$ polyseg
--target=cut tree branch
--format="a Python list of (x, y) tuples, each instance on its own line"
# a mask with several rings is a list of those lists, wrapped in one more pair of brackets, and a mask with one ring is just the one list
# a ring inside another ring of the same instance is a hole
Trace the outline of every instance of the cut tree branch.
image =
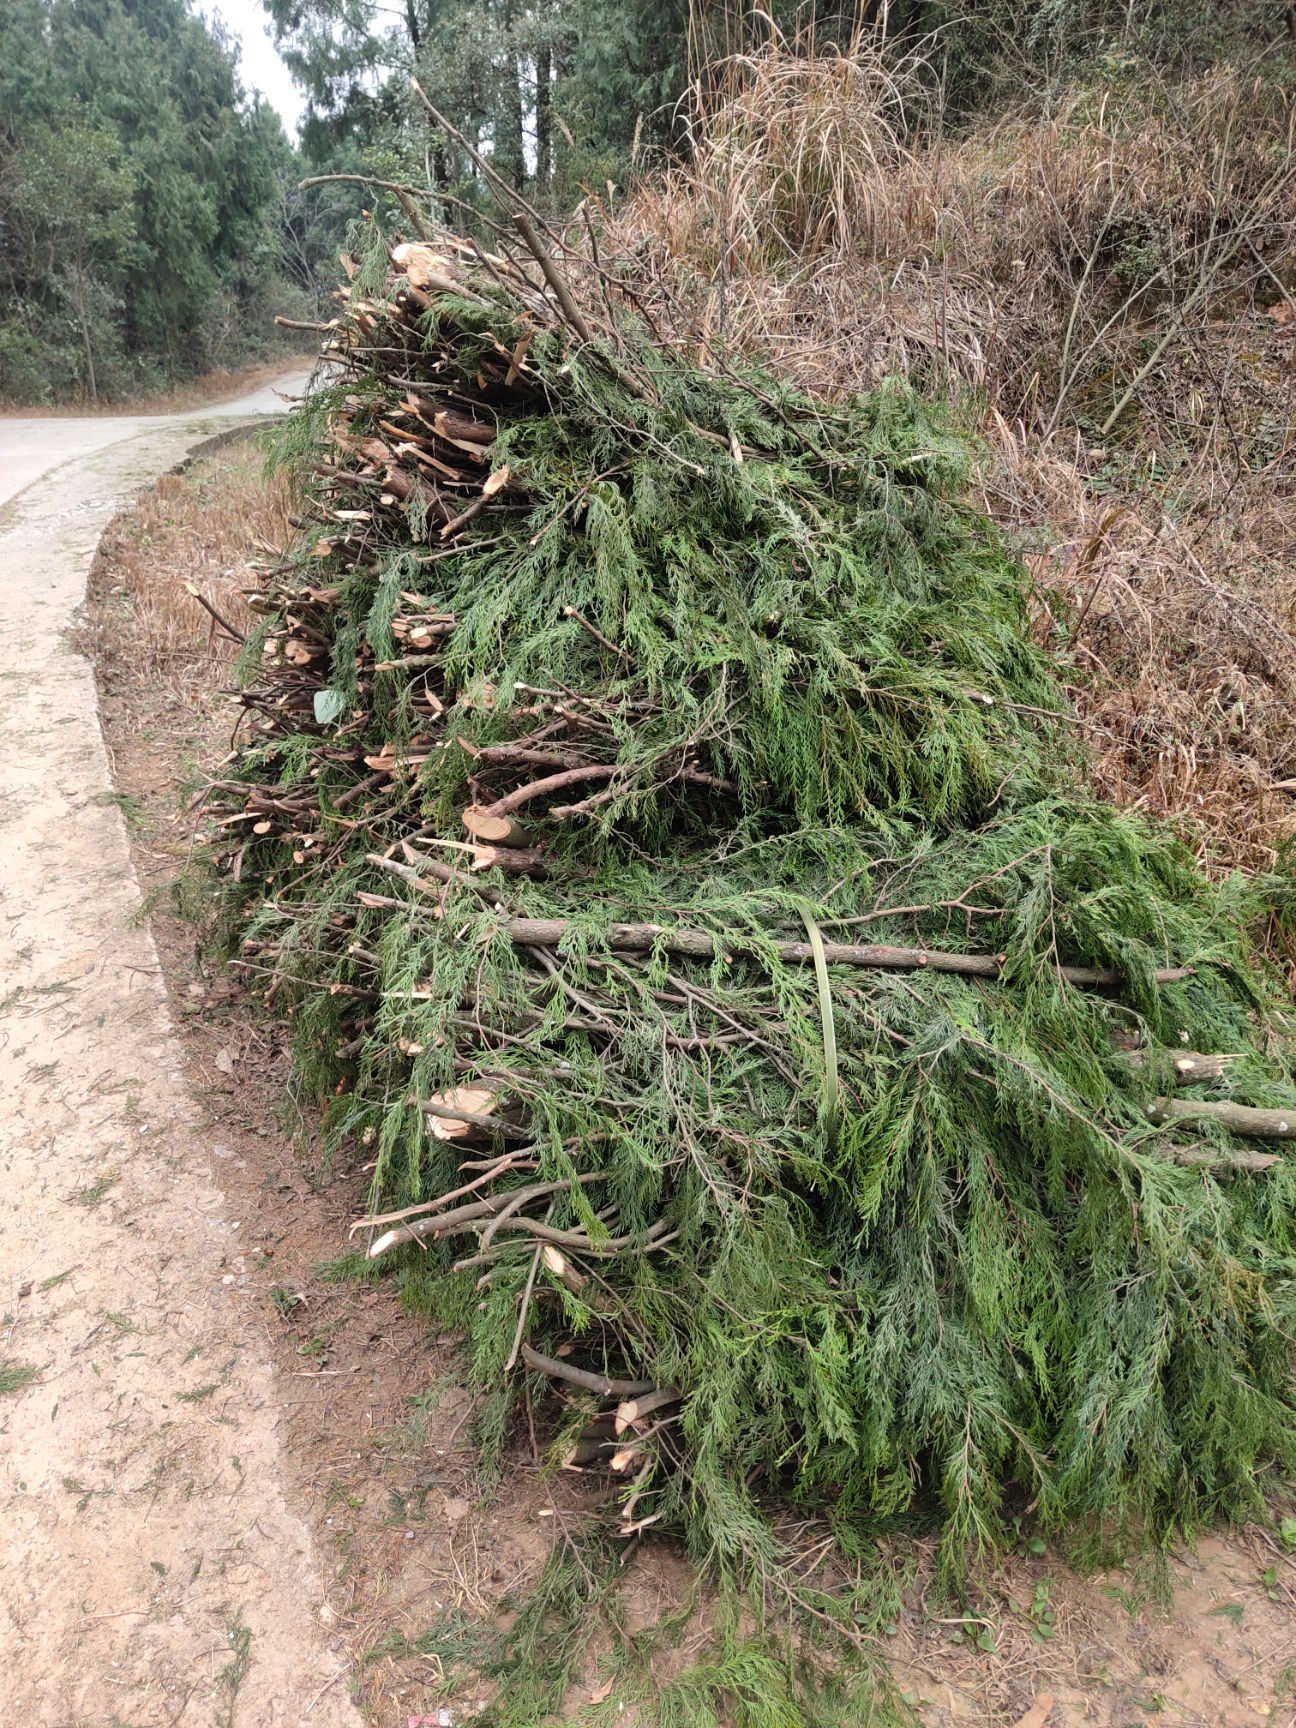
[(1296, 1137), (1296, 1106), (1278, 1109), (1253, 1107), (1226, 1101), (1203, 1101), (1157, 1098), (1146, 1109), (1150, 1121), (1158, 1125), (1181, 1120), (1212, 1120), (1233, 1133), (1251, 1137), (1286, 1139)]
[[(1002, 974), (1003, 956), (935, 951), (913, 947), (824, 943), (824, 952), (827, 963), (877, 969), (922, 970), (996, 979)], [(654, 924), (612, 924), (605, 933), (605, 944), (612, 951), (650, 952), (659, 945), (669, 951), (705, 960), (745, 950), (742, 934), (727, 935), (722, 941), (706, 931), (668, 928)], [(529, 947), (550, 948), (559, 946), (571, 924), (563, 919), (506, 918), (500, 926), (513, 942)], [(1118, 969), (1062, 965), (1055, 969), (1067, 982), (1088, 986), (1118, 986), (1125, 978)], [(779, 959), (798, 963), (814, 959), (810, 942), (778, 941), (772, 946)], [(1192, 966), (1159, 969), (1152, 975), (1157, 983), (1177, 982), (1193, 974)]]
[(545, 1356), (524, 1344), (521, 1350), (522, 1359), (533, 1369), (608, 1398), (633, 1398), (655, 1390), (651, 1380), (626, 1380), (596, 1374), (563, 1361)]

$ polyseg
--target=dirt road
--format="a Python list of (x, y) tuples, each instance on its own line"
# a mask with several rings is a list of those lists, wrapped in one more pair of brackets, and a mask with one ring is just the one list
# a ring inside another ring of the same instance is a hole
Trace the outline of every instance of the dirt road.
[(221, 1192), (221, 1147), (203, 1139), (191, 1104), (109, 770), (90, 667), (67, 640), (100, 531), (127, 496), (213, 431), (284, 406), (267, 390), (233, 404), (178, 417), (0, 420), (0, 1214), (0, 1722), (53, 1728), (332, 1727), (358, 1723), (303, 1521), (285, 1500), (276, 1388), (259, 1313), (249, 1296), (238, 1214)]
[(82, 418), (0, 417), (0, 507), (48, 471), (94, 453), (149, 437), (180, 439), (180, 451), (203, 435), (194, 429), (208, 427), (213, 431), (239, 418), (259, 418), (285, 411), (285, 398), (303, 390), (307, 381), (305, 374), (289, 376), (232, 401), (181, 415), (92, 416)]

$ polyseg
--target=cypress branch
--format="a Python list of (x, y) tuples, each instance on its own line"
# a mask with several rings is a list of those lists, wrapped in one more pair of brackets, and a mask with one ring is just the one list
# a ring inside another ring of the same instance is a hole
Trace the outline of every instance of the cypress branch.
[[(1209, 881), (1174, 834), (1094, 798), (1056, 669), (1031, 640), (1022, 570), (966, 500), (967, 454), (950, 428), (897, 383), (847, 402), (813, 403), (770, 377), (700, 370), (687, 339), (659, 343), (603, 265), (559, 245), (529, 213), (537, 269), (446, 234), (361, 261), (326, 343), (339, 381), (316, 393), (287, 433), (309, 493), (300, 541), (260, 579), (243, 664), (244, 743), (209, 788), (210, 859), (246, 977), (291, 1018), (299, 1079), (324, 1102), (334, 1143), (374, 1148), (370, 1257), (402, 1258), (406, 1292), (466, 1336), (473, 1375), (496, 1391), (525, 1366), (567, 1397), (637, 1403), (625, 1446), (577, 1446), (584, 1467), (629, 1472), (617, 1530), (672, 1529), (727, 1570), (791, 1587), (767, 1511), (780, 1493), (857, 1540), (872, 1517), (935, 1512), (948, 1577), (1013, 1536), (1010, 1507), (1028, 1500), (1046, 1529), (1084, 1524), (1156, 1540), (1209, 1514), (1250, 1512), (1272, 1473), (1296, 1469), (1295, 1158), (1238, 1143), (1286, 1136), (1277, 1102), (1296, 1093), (1280, 983), (1255, 963), (1246, 932), (1262, 901), (1255, 884)], [(866, 924), (877, 942), (828, 941)], [(1228, 1082), (1229, 1100), (1186, 1096)]]

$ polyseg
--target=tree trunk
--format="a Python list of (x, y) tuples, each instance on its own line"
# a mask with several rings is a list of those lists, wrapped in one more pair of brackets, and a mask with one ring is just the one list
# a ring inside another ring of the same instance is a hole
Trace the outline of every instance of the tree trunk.
[(552, 57), (550, 46), (546, 44), (536, 50), (535, 61), (536, 186), (543, 193), (548, 192), (553, 172)]
[(75, 274), (77, 315), (81, 328), (86, 364), (87, 384), (90, 402), (97, 403), (97, 389), (85, 290), (85, 281), (83, 272), (78, 268)]

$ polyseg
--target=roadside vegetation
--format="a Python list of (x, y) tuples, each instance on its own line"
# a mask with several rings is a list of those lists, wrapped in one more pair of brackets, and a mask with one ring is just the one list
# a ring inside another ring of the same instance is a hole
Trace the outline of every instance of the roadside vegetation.
[[(287, 475), (266, 478), (263, 452), (247, 438), (203, 456), (179, 473), (164, 475), (109, 526), (100, 545), (95, 584), (96, 634), (100, 647), (110, 643), (116, 651), (115, 672), (129, 664), (134, 678), (175, 695), (187, 707), (218, 713), (220, 687), (227, 682), (240, 644), (229, 633), (245, 629), (251, 619), (244, 596), (254, 577), (253, 562), (281, 545), (289, 533), (291, 486)], [(228, 622), (223, 628), (194, 596), (199, 592)]]
[(0, 18), (0, 401), (23, 405), (93, 404), (156, 395), (215, 369), (301, 352), (297, 340), (274, 327), (275, 313), (298, 314), (313, 307), (311, 253), (291, 216), (299, 167), (276, 113), (243, 93), (233, 48), (219, 27), (206, 24), (181, 0), (7, 0)]

